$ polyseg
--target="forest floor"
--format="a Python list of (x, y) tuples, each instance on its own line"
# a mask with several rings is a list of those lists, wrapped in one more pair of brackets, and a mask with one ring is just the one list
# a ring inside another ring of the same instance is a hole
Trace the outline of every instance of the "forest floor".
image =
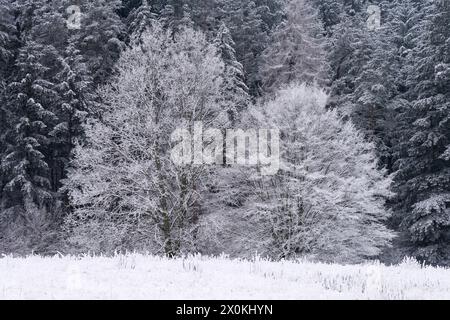
[(0, 299), (186, 299), (190, 300), (201, 299), (376, 299), (450, 299), (450, 269), (425, 267), (412, 260), (408, 260), (397, 266), (386, 266), (376, 263), (347, 266), (302, 262), (272, 262), (257, 258), (251, 261), (239, 260), (230, 260), (225, 257), (211, 258), (196, 256), (184, 258), (170, 259), (134, 254), (111, 257), (41, 257), (15, 258), (7, 256), (0, 259)]

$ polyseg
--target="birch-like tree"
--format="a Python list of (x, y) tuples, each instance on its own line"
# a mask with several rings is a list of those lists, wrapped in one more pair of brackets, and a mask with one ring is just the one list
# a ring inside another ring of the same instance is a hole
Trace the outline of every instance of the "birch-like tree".
[(350, 122), (344, 122), (335, 111), (326, 110), (327, 95), (320, 89), (303, 85), (293, 85), (278, 92), (276, 97), (264, 104), (254, 117), (259, 119), (261, 126), (280, 129), (280, 170), (277, 175), (254, 179), (255, 192), (248, 199), (248, 203), (243, 210), (249, 217), (247, 228), (249, 243), (260, 252), (276, 258), (286, 258), (298, 256), (307, 256), (324, 261), (355, 263), (378, 255), (393, 237), (393, 233), (386, 228), (384, 224), (390, 213), (384, 207), (385, 201), (390, 195), (390, 178), (386, 176), (384, 171), (377, 169), (377, 160), (374, 145), (366, 141)]
[(183, 166), (176, 165), (171, 158), (171, 151), (177, 142), (170, 139), (176, 129), (192, 130), (195, 121), (202, 121), (204, 127), (220, 128), (227, 119), (226, 112), (221, 112), (222, 104), (224, 67), (216, 47), (206, 41), (204, 35), (189, 28), (181, 30), (175, 34), (155, 23), (148, 33), (143, 33), (140, 45), (126, 51), (118, 63), (119, 76), (110, 84), (100, 90), (104, 109), (101, 121), (93, 120), (86, 126), (87, 143), (77, 146), (73, 166), (66, 185), (75, 211), (67, 220), (67, 227), (71, 233), (71, 242), (94, 251), (104, 251), (135, 249), (145, 249), (157, 254), (176, 255), (183, 252), (197, 251), (201, 241), (204, 208), (201, 197), (208, 188), (207, 183), (213, 168), (198, 164), (187, 163)]

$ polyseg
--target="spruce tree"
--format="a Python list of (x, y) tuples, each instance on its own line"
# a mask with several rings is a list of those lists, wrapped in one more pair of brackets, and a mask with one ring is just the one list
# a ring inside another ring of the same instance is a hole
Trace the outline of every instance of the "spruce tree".
[(215, 44), (218, 48), (225, 66), (225, 80), (224, 85), (226, 88), (224, 100), (231, 103), (232, 109), (228, 111), (231, 123), (236, 123), (240, 112), (244, 110), (249, 103), (249, 90), (245, 82), (245, 78), (242, 64), (237, 60), (234, 48), (235, 44), (231, 36), (230, 32), (224, 22), (219, 29), (215, 40)]
[(42, 62), (56, 59), (57, 53), (50, 47), (28, 42), (26, 46), (20, 50), (17, 65), (19, 69), (17, 80), (10, 83), (8, 87), (7, 98), (7, 120), (11, 126), (5, 134), (7, 143), (7, 147), (1, 161), (2, 169), (6, 176), (6, 183), (3, 188), (3, 196), (1, 206), (4, 210), (2, 218), (2, 225), (6, 227), (3, 245), (5, 250), (13, 248), (20, 249), (37, 250), (43, 243), (43, 239), (51, 224), (54, 206), (54, 197), (52, 193), (49, 175), (49, 165), (50, 143), (48, 134), (57, 120), (51, 109), (57, 99), (57, 95), (53, 88), (53, 84), (44, 78), (49, 69)]
[(320, 20), (322, 23), (324, 29), (328, 35), (331, 35), (333, 31), (333, 27), (341, 22), (344, 14), (343, 1), (335, 0), (312, 0), (312, 2), (318, 10)]
[(70, 42), (76, 45), (85, 59), (95, 86), (103, 84), (115, 73), (115, 64), (125, 46), (125, 26), (118, 14), (118, 10), (120, 7), (120, 1), (116, 0), (110, 1), (98, 0), (90, 1), (84, 0), (79, 4), (80, 8), (83, 13), (80, 30), (72, 30)]
[(270, 29), (264, 21), (260, 12), (260, 8), (255, 2), (251, 1), (243, 4), (239, 1), (232, 1), (228, 2), (224, 1), (222, 8), (225, 22), (230, 30), (231, 34), (236, 45), (236, 52), (238, 61), (243, 65), (246, 78), (246, 83), (252, 96), (256, 96), (261, 94), (261, 79), (258, 70), (259, 60), (262, 53), (268, 44)]
[(54, 192), (61, 192), (60, 188), (62, 181), (66, 176), (67, 171), (72, 155), (72, 151), (76, 142), (83, 141), (84, 135), (84, 131), (82, 126), (87, 115), (99, 116), (97, 112), (93, 112), (96, 96), (93, 92), (92, 79), (89, 74), (87, 67), (82, 57), (76, 48), (70, 46), (66, 51), (66, 57), (60, 61), (62, 66), (59, 73), (55, 77), (56, 84), (55, 89), (59, 97), (58, 101), (55, 105), (54, 113), (57, 117), (57, 123), (49, 133), (51, 145), (52, 158), (51, 171), (51, 185)]
[[(7, 107), (7, 100), (6, 89), (14, 70), (14, 62), (19, 44), (17, 30), (15, 25), (13, 16), (15, 8), (10, 1), (2, 0), (0, 2), (0, 158), (3, 157), (7, 144), (5, 132), (9, 131), (10, 125), (7, 118), (8, 112)], [(3, 193), (2, 191), (5, 184), (7, 182), (5, 174), (0, 165), (0, 202), (3, 197)]]
[(3, 90), (8, 77), (10, 74), (12, 69), (13, 61), (18, 44), (17, 34), (17, 30), (14, 21), (13, 12), (14, 14), (14, 8), (10, 1), (5, 0), (1, 0), (0, 3), (0, 92)]
[(165, 29), (175, 29), (176, 23), (175, 10), (173, 6), (169, 4), (167, 4), (161, 11), (159, 18), (159, 21)]
[(143, 0), (141, 5), (131, 11), (127, 19), (128, 21), (128, 36), (134, 41), (139, 41), (142, 35), (152, 24), (157, 18), (157, 14), (152, 11), (152, 7), (149, 5), (147, 0)]
[(409, 122), (413, 129), (403, 139), (403, 146), (405, 151), (397, 163), (399, 170), (397, 175), (399, 208), (404, 214), (403, 226), (409, 234), (412, 245), (412, 254), (421, 259), (430, 263), (450, 263), (449, 246), (450, 214), (449, 210), (450, 198), (450, 158), (449, 154), (450, 136), (450, 96), (448, 90), (450, 75), (450, 56), (449, 52), (450, 32), (447, 25), (450, 20), (450, 4), (446, 1), (437, 2), (429, 1), (424, 4), (424, 9), (427, 14), (422, 24), (418, 43), (412, 54), (413, 60), (409, 81), (412, 85), (408, 94), (412, 106), (402, 115), (402, 119)]

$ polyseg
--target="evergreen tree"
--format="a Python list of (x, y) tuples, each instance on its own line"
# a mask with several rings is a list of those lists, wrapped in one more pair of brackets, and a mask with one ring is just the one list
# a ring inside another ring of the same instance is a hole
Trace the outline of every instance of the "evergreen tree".
[[(389, 11), (387, 22), (391, 35), (389, 42), (391, 48), (390, 52), (396, 53), (396, 62), (386, 61), (386, 63), (396, 63), (400, 67), (395, 70), (395, 77), (397, 89), (397, 95), (390, 100), (389, 105), (394, 112), (393, 117), (393, 126), (390, 132), (391, 140), (391, 147), (389, 151), (392, 157), (391, 161), (385, 163), (390, 172), (395, 172), (399, 171), (400, 160), (406, 156), (408, 148), (406, 142), (411, 133), (414, 128), (410, 125), (415, 121), (410, 118), (411, 100), (409, 97), (409, 93), (415, 85), (413, 80), (410, 75), (413, 71), (414, 49), (418, 44), (419, 38), (422, 28), (423, 18), (425, 13), (422, 9), (419, 1), (413, 0), (407, 1), (394, 1)], [(391, 204), (393, 211), (393, 215), (390, 221), (390, 225), (398, 231), (402, 231), (401, 224), (405, 217), (405, 212), (398, 207), (398, 199), (394, 199)], [(410, 245), (403, 227), (403, 232), (400, 232), (394, 250), (399, 251), (395, 254), (399, 256), (407, 254), (410, 255), (410, 252), (403, 252), (406, 246)], [(395, 184), (397, 195), (401, 196), (402, 192), (398, 188), (401, 182), (401, 175), (396, 175)]]
[(125, 34), (125, 27), (118, 14), (118, 10), (120, 6), (120, 0), (115, 0), (111, 1), (99, 0), (90, 1), (84, 0), (79, 4), (82, 14), (81, 29), (72, 31), (70, 42), (79, 49), (86, 62), (93, 79), (94, 85), (97, 86), (105, 83), (114, 72), (114, 66), (124, 48)]
[(344, 14), (343, 1), (335, 0), (311, 0), (318, 10), (320, 20), (322, 23), (324, 29), (329, 36), (332, 34), (333, 27), (341, 22)]
[(82, 125), (85, 119), (88, 114), (94, 115), (94, 112), (90, 112), (95, 104), (96, 97), (92, 90), (92, 81), (82, 57), (77, 49), (69, 47), (66, 53), (67, 57), (61, 61), (62, 66), (61, 70), (55, 77), (56, 82), (55, 90), (58, 94), (59, 98), (55, 106), (54, 112), (57, 117), (57, 123), (49, 133), (51, 144), (52, 159), (51, 168), (51, 185), (54, 192), (60, 191), (62, 180), (66, 178), (66, 174), (72, 155), (72, 151), (76, 142), (84, 139), (84, 131)]
[(224, 17), (223, 20), (230, 30), (233, 39), (236, 45), (236, 52), (238, 61), (242, 63), (246, 77), (246, 83), (249, 88), (250, 95), (255, 96), (261, 94), (261, 81), (258, 69), (258, 64), (262, 53), (268, 44), (269, 38), (269, 28), (262, 18), (260, 11), (261, 7), (257, 6), (255, 2), (251, 1), (243, 5), (240, 1), (224, 1), (222, 8)]
[[(33, 4), (25, 4), (24, 13), (28, 11), (29, 15), (28, 19), (30, 20), (29, 30), (22, 30), (22, 37), (26, 38), (44, 45), (52, 46), (62, 54), (68, 44), (68, 40), (70, 35), (70, 31), (67, 27), (67, 19), (66, 8), (70, 6), (70, 1), (66, 0), (60, 0), (52, 2), (41, 0), (36, 1), (31, 1)], [(35, 8), (31, 12), (28, 8)]]
[[(36, 246), (40, 246), (44, 235), (52, 221), (51, 215), (58, 213), (50, 210), (55, 209), (50, 185), (48, 160), (49, 148), (48, 133), (52, 128), (56, 120), (51, 108), (57, 98), (51, 82), (45, 80), (48, 68), (42, 63), (49, 59), (54, 61), (57, 57), (57, 53), (50, 47), (28, 42), (26, 46), (20, 50), (17, 65), (19, 69), (18, 80), (13, 82), (8, 87), (7, 112), (7, 120), (11, 126), (5, 134), (8, 145), (2, 159), (2, 170), (6, 173), (7, 181), (2, 191), (4, 196), (1, 205), (3, 209), (2, 224), (5, 235), (3, 244), (5, 251), (12, 248), (21, 249), (37, 249)], [(22, 242), (15, 237), (21, 237)]]
[(347, 96), (349, 100), (351, 118), (357, 127), (365, 134), (366, 138), (375, 143), (377, 147), (377, 154), (380, 159), (380, 166), (387, 168), (389, 172), (393, 173), (393, 136), (398, 128), (395, 120), (397, 111), (404, 103), (400, 95), (405, 86), (405, 80), (401, 77), (402, 65), (404, 61), (401, 45), (398, 41), (398, 31), (389, 23), (383, 23), (379, 29), (369, 30), (364, 34), (364, 45), (360, 47), (361, 66), (356, 70), (353, 86), (354, 90)]
[(192, 20), (196, 26), (206, 34), (208, 38), (213, 38), (215, 33), (220, 26), (220, 0), (212, 0), (208, 1), (198, 0), (184, 0), (185, 5), (188, 5), (190, 9), (190, 15)]
[(248, 92), (249, 90), (245, 82), (245, 78), (242, 64), (237, 61), (234, 46), (236, 46), (227, 27), (223, 22), (219, 30), (215, 40), (215, 44), (218, 48), (221, 54), (222, 59), (225, 65), (225, 93), (226, 95), (224, 99), (228, 104), (232, 106), (232, 110), (227, 110), (232, 123), (236, 123), (238, 116), (246, 107), (249, 103), (249, 96)]
[(149, 5), (147, 0), (143, 0), (141, 5), (131, 11), (128, 17), (128, 35), (133, 39), (140, 39), (142, 35), (152, 24), (157, 18), (157, 15), (152, 11), (152, 7)]
[(176, 26), (176, 23), (175, 10), (173, 6), (169, 4), (167, 4), (161, 11), (159, 18), (159, 22), (161, 23), (164, 28), (168, 29), (175, 30)]
[[(135, 10), (140, 6), (144, 4), (144, 0), (122, 0), (122, 3), (120, 8), (118, 11), (121, 17), (125, 19), (130, 16), (131, 12)], [(161, 1), (149, 0), (151, 1), (151, 5), (153, 6), (155, 2), (159, 2)]]
[(448, 25), (450, 18), (450, 4), (445, 1), (439, 2), (429, 1), (424, 4), (423, 10), (426, 14), (423, 23), (419, 24), (420, 30), (417, 45), (412, 53), (413, 63), (410, 69), (409, 82), (412, 85), (408, 94), (412, 106), (401, 115), (402, 121), (408, 121), (412, 128), (403, 138), (402, 148), (404, 152), (397, 162), (398, 173), (397, 175), (399, 210), (404, 213), (403, 227), (407, 229), (412, 245), (412, 253), (419, 258), (430, 263), (450, 263), (449, 249), (448, 245), (450, 225), (449, 213), (450, 193), (450, 158), (449, 154), (450, 134), (449, 73), (450, 56), (449, 52), (450, 32)]
[(1, 0), (0, 3), (0, 92), (4, 91), (3, 90), (9, 74), (11, 73), (15, 51), (17, 47), (18, 43), (16, 25), (15, 27), (13, 14), (14, 8), (10, 1), (5, 0)]
[(184, 27), (193, 28), (194, 26), (194, 22), (192, 19), (192, 12), (191, 8), (188, 4), (184, 4), (183, 7), (183, 13), (182, 17), (180, 21), (180, 25)]
[(317, 15), (314, 9), (304, 0), (288, 1), (285, 10), (287, 19), (282, 22), (272, 34), (272, 41), (268, 48), (264, 51), (261, 70), (264, 86), (266, 90), (272, 91), (292, 82), (305, 82), (310, 84), (315, 83), (324, 84), (326, 76), (326, 60), (324, 42), (322, 37), (323, 31), (318, 21)]
[(355, 80), (358, 76), (363, 65), (369, 60), (372, 50), (367, 37), (366, 21), (361, 16), (357, 16), (350, 19), (346, 19), (336, 26), (330, 40), (331, 44), (330, 49), (331, 51), (329, 55), (331, 70), (331, 81), (332, 79), (331, 94), (329, 105), (332, 107), (338, 106), (342, 113), (349, 116), (352, 110), (351, 95), (354, 91), (355, 87)]
[[(10, 124), (7, 119), (8, 111), (6, 107), (7, 101), (6, 89), (11, 76), (14, 70), (14, 61), (19, 44), (17, 36), (17, 30), (14, 21), (13, 13), (15, 9), (10, 1), (2, 0), (0, 3), (0, 158), (3, 157), (7, 144), (5, 133), (9, 131), (10, 127)], [(0, 202), (3, 197), (2, 191), (7, 180), (1, 167), (0, 168)]]
[[(64, 59), (68, 52), (75, 48), (67, 28), (64, 13), (68, 4), (64, 1), (53, 3), (44, 1), (36, 2), (24, 1), (20, 3), (17, 17), (18, 35), (24, 46), (20, 51), (19, 59), (13, 81), (9, 86), (6, 103), (7, 109), (5, 115), (10, 128), (4, 131), (4, 136), (8, 146), (7, 152), (2, 157), (2, 163), (5, 173), (6, 179), (2, 188), (4, 196), (2, 201), (8, 221), (7, 233), (14, 234), (14, 228), (25, 240), (20, 246), (24, 249), (39, 245), (43, 251), (50, 244), (40, 236), (32, 235), (25, 236), (24, 230), (31, 228), (38, 232), (48, 233), (51, 224), (51, 233), (56, 236), (62, 215), (61, 203), (58, 191), (61, 179), (65, 177), (66, 166), (70, 159), (70, 151), (74, 142), (67, 140), (63, 142), (63, 132), (67, 127), (67, 119), (72, 117), (71, 111), (64, 102), (68, 99), (64, 75), (68, 75), (66, 63)], [(73, 135), (78, 134), (77, 130), (72, 130), (71, 123), (68, 129)], [(79, 55), (74, 59), (78, 65), (83, 58)], [(52, 245), (58, 245), (56, 240)]]

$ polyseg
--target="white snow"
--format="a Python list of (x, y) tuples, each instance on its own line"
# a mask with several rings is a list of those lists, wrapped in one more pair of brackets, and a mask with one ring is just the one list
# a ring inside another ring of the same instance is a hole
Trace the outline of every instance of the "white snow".
[(257, 258), (250, 261), (228, 259), (224, 257), (212, 258), (197, 256), (173, 259), (134, 254), (111, 257), (46, 257), (32, 256), (25, 258), (15, 258), (7, 256), (0, 259), (0, 299), (187, 299), (191, 300), (200, 299), (450, 299), (450, 269), (425, 267), (412, 260), (408, 260), (398, 266), (386, 266), (376, 263), (361, 265), (346, 266), (305, 262), (272, 262)]

